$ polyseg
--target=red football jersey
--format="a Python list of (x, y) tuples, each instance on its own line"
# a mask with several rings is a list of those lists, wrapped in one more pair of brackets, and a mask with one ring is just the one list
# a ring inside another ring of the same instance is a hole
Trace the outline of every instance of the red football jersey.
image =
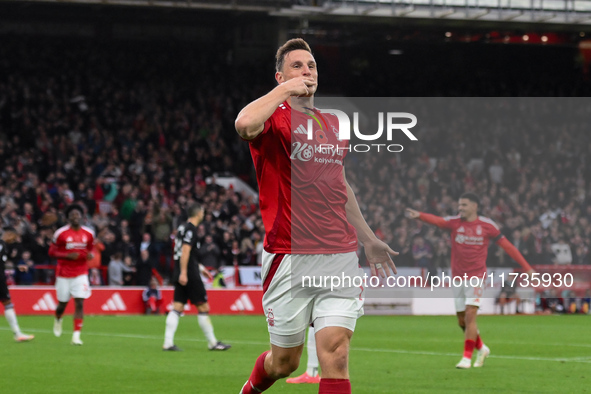
[(469, 222), (461, 219), (460, 216), (444, 217), (444, 222), (441, 227), (451, 230), (451, 240), (452, 244), (451, 253), (451, 268), (453, 276), (462, 276), (467, 273), (468, 277), (475, 276), (482, 277), (486, 272), (486, 264), (489, 242), (491, 239), (497, 241), (504, 237), (495, 222), (488, 218), (479, 215), (476, 220)]
[(313, 124), (314, 135), (312, 140), (308, 140), (307, 131), (308, 119), (313, 119), (310, 115), (292, 110), (288, 103), (284, 101), (265, 123), (263, 132), (249, 143), (258, 181), (260, 207), (266, 233), (264, 248), (271, 253), (300, 254), (322, 254), (345, 253), (357, 250), (357, 235), (355, 229), (347, 220), (345, 206), (348, 199), (343, 173), (343, 161), (348, 151), (348, 141), (338, 141), (338, 121), (336, 116), (315, 112)]
[[(59, 252), (84, 252), (89, 253), (93, 250), (94, 233), (92, 229), (82, 226), (77, 231), (71, 228), (69, 224), (56, 230), (53, 237), (53, 243)], [(81, 275), (88, 274), (88, 266), (85, 254), (76, 260), (57, 259), (57, 267), (56, 276), (69, 278), (76, 277)]]

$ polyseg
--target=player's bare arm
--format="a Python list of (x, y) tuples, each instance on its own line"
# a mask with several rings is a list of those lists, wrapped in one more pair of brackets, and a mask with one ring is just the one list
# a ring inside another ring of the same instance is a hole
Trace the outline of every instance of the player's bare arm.
[(188, 282), (188, 277), (187, 272), (188, 268), (188, 264), (191, 252), (191, 246), (187, 244), (183, 244), (181, 249), (180, 266), (180, 273), (178, 281), (184, 287)]
[(210, 280), (214, 279), (213, 278), (212, 274), (210, 272), (206, 267), (201, 264), (199, 264), (198, 267), (199, 267), (199, 271)]
[(363, 244), (368, 263), (370, 266), (371, 274), (374, 276), (386, 277), (397, 273), (397, 269), (391, 257), (400, 254), (391, 249), (388, 245), (377, 238), (364, 219), (357, 202), (354, 192), (346, 180), (344, 167), (343, 170), (343, 175), (347, 190), (348, 199), (346, 206), (347, 219), (355, 228), (357, 232), (359, 241)]
[(243, 138), (248, 140), (256, 138), (263, 130), (265, 121), (270, 118), (279, 105), (292, 96), (308, 95), (310, 90), (309, 86), (315, 86), (316, 82), (311, 77), (297, 77), (286, 81), (277, 86), (270, 92), (249, 104), (240, 111), (235, 122), (235, 127), (239, 135)]

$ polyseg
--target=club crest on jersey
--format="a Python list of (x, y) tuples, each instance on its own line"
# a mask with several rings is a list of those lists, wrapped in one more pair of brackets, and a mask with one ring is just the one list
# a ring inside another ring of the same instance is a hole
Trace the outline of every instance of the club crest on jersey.
[(477, 235), (481, 235), (482, 233), (482, 229), (480, 225), (478, 225), (476, 229), (476, 233)]
[(274, 314), (272, 308), (269, 308), (267, 314), (267, 318), (268, 324), (271, 328), (272, 327), (275, 325)]

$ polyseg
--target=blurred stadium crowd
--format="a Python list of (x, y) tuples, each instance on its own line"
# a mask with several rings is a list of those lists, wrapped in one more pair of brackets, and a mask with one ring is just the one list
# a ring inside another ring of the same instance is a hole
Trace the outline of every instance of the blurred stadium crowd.
[[(93, 267), (108, 267), (112, 284), (147, 285), (154, 268), (166, 279), (171, 275), (172, 241), (176, 227), (184, 220), (183, 208), (193, 199), (206, 205), (206, 219), (199, 227), (202, 244), (199, 255), (206, 266), (256, 265), (260, 260), (264, 232), (256, 200), (205, 181), (214, 174), (233, 173), (254, 186), (252, 164), (247, 143), (240, 140), (232, 125), (239, 109), (272, 87), (272, 61), (267, 68), (233, 67), (224, 54), (205, 48), (192, 49), (173, 45), (163, 47), (74, 42), (37, 41), (24, 45), (17, 39), (4, 41), (0, 49), (0, 208), (4, 237), (10, 248), (15, 283), (27, 284), (52, 280), (47, 270), (35, 270), (36, 266), (50, 264), (46, 253), (54, 230), (65, 223), (62, 208), (75, 201), (87, 209), (86, 224), (94, 227), (99, 243)], [(591, 216), (591, 138), (583, 122), (556, 122), (543, 107), (537, 123), (524, 126), (519, 134), (501, 121), (491, 132), (470, 134), (468, 139), (460, 127), (437, 130), (422, 137), (420, 146), (410, 146), (400, 156), (390, 155), (385, 163), (375, 155), (351, 155), (347, 162), (347, 179), (357, 191), (358, 199), (371, 227), (400, 254), (395, 263), (400, 266), (418, 266), (433, 270), (449, 267), (450, 237), (435, 228), (404, 218), (404, 208), (409, 206), (443, 216), (455, 214), (457, 197), (465, 191), (474, 191), (482, 197), (481, 214), (493, 218), (531, 264), (590, 264)], [(511, 259), (494, 246), (488, 266), (513, 267)], [(105, 278), (93, 277), (93, 284), (108, 284)]]

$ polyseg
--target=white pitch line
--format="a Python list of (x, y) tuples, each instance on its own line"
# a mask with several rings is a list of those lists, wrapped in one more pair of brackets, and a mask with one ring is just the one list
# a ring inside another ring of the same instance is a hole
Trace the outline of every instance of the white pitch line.
[[(521, 360), (541, 361), (564, 362), (568, 362), (591, 363), (591, 360), (586, 360), (587, 358), (578, 357), (574, 358), (551, 358), (537, 357), (521, 356), (499, 355), (491, 354), (488, 358), (497, 358)], [(351, 348), (352, 350), (361, 351), (375, 352), (388, 353), (411, 354), (424, 355), (447, 356), (457, 356), (459, 353), (444, 353), (440, 352), (418, 351), (407, 350), (391, 349), (382, 349), (360, 348)]]
[[(552, 346), (563, 347), (567, 346), (572, 347), (578, 347), (578, 348), (582, 347), (591, 348), (591, 344), (584, 344), (562, 343), (541, 343), (543, 344), (538, 343), (519, 341), (513, 341), (495, 340), (495, 343), (499, 344), (512, 345), (521, 345), (528, 346), (526, 345), (537, 346)], [(436, 342), (440, 343), (444, 342), (448, 342), (448, 340), (434, 338), (410, 339), (406, 339), (406, 341), (411, 342)]]
[[(562, 362), (591, 363), (591, 357), (557, 358), (536, 357), (504, 355), (491, 354), (489, 358), (509, 359), (518, 360), (539, 361)], [(458, 356), (458, 353), (450, 353), (426, 351), (420, 351), (396, 349), (384, 349), (351, 347), (352, 351), (389, 353), (398, 354), (403, 354), (426, 355), (452, 357)], [(95, 333), (85, 331), (83, 335), (90, 336), (117, 337), (125, 338), (142, 339), (161, 340), (163, 336), (113, 333)], [(249, 345), (264, 346), (268, 346), (269, 342), (248, 341), (230, 340), (228, 341), (234, 344)], [(193, 342), (206, 342), (206, 339), (188, 338), (181, 338), (178, 340)], [(28, 329), (24, 331), (31, 332), (52, 333), (52, 330), (40, 329)], [(9, 330), (9, 328), (0, 328), (0, 330), (5, 331)]]

